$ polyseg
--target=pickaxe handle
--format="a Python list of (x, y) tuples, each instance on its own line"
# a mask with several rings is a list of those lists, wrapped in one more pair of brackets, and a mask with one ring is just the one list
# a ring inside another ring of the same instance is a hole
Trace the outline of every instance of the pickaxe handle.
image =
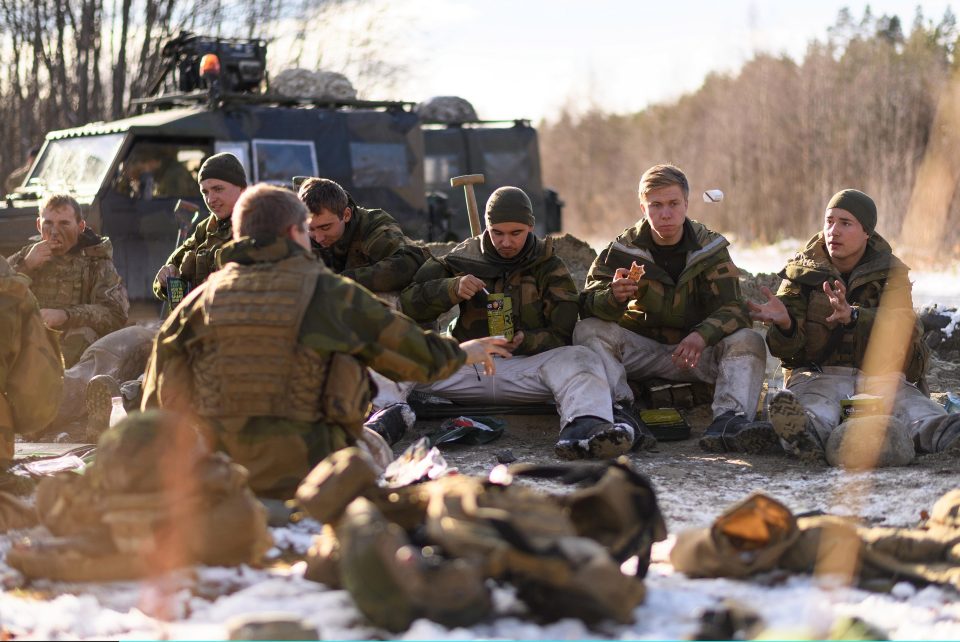
[(454, 177), (450, 179), (451, 186), (456, 187), (463, 186), (464, 190), (471, 232), (471, 236), (478, 236), (482, 232), (474, 188), (474, 185), (486, 182), (482, 174), (473, 174)]

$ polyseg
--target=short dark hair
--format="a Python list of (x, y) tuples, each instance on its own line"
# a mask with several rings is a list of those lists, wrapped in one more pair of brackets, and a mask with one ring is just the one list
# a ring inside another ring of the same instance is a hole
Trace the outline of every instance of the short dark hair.
[(303, 225), (307, 217), (306, 207), (291, 190), (264, 184), (258, 184), (244, 191), (236, 203), (232, 217), (233, 238), (237, 239), (241, 237), (266, 238), (278, 237), (291, 226)]
[(326, 209), (336, 215), (338, 219), (342, 219), (349, 202), (348, 196), (345, 190), (337, 182), (323, 178), (309, 178), (301, 184), (298, 195), (300, 199), (306, 206), (310, 213), (314, 215), (320, 214), (322, 209)]
[(43, 212), (51, 208), (57, 208), (65, 206), (71, 207), (74, 211), (77, 222), (84, 220), (84, 213), (78, 201), (72, 196), (68, 194), (54, 194), (49, 196), (39, 205), (38, 212), (38, 219), (42, 216)]

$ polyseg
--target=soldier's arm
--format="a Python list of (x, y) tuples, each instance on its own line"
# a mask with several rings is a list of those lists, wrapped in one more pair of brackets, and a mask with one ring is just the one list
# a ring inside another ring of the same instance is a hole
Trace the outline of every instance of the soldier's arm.
[(81, 327), (91, 327), (100, 337), (125, 326), (128, 318), (129, 304), (127, 292), (111, 259), (95, 260), (95, 264), (91, 268), (91, 280), (89, 294), (89, 303), (69, 306), (65, 309), (68, 315), (67, 321), (63, 324), (62, 329)]
[(142, 390), (141, 409), (165, 408), (189, 412), (193, 388), (192, 377), (185, 346), (193, 336), (191, 319), (198, 315), (200, 308), (197, 302), (206, 285), (202, 285), (190, 292), (183, 302), (164, 322), (154, 340), (152, 351), (145, 372)]
[(362, 362), (392, 380), (424, 382), (433, 381), (450, 376), (465, 362), (466, 356), (455, 341), (430, 331), (424, 331), (410, 318), (391, 309), (367, 290), (346, 279), (330, 274), (320, 276), (317, 289), (302, 323), (300, 339), (303, 344), (324, 352), (341, 352), (350, 354)]
[(12, 459), (14, 455), (14, 425), (13, 410), (6, 398), (6, 392), (8, 388), (8, 379), (12, 368), (18, 356), (21, 343), (21, 326), (19, 310), (19, 300), (0, 292), (0, 332), (5, 339), (0, 345), (0, 461)]
[[(164, 263), (164, 265), (175, 265), (181, 271), (184, 256), (188, 251), (196, 249), (206, 238), (206, 231), (205, 224), (207, 219), (203, 219), (197, 225), (190, 236), (178, 247), (173, 252)], [(159, 279), (155, 278), (153, 285), (153, 293), (156, 298), (162, 300), (166, 300), (167, 294), (165, 286), (160, 283)]]
[(792, 321), (792, 327), (786, 332), (773, 323), (768, 329), (766, 341), (772, 356), (785, 360), (791, 360), (797, 357), (803, 351), (806, 342), (805, 327), (807, 300), (800, 285), (783, 278), (776, 295), (787, 309)]
[(399, 227), (385, 226), (363, 242), (363, 251), (370, 259), (372, 265), (344, 270), (341, 274), (375, 292), (387, 292), (398, 291), (410, 284), (418, 269), (423, 265), (425, 258), (423, 250), (408, 243)]
[(459, 277), (455, 276), (446, 264), (437, 259), (431, 258), (415, 273), (412, 283), (403, 290), (400, 296), (400, 302), (403, 312), (418, 322), (433, 321), (451, 308), (459, 304), (460, 300), (456, 293)]
[[(871, 334), (877, 330), (888, 350), (887, 355), (891, 362), (899, 358), (901, 362), (906, 356), (907, 349), (911, 347), (909, 340), (916, 322), (916, 316), (912, 302), (912, 286), (905, 270), (892, 270), (884, 285), (879, 307), (860, 307), (857, 320), (846, 331), (853, 332), (858, 354), (866, 354)], [(847, 301), (853, 305), (857, 303)], [(902, 351), (902, 355), (897, 354)]]
[(15, 271), (27, 274), (28, 273), (23, 264), (23, 261), (30, 247), (29, 245), (21, 249), (7, 259), (10, 265)]
[(614, 297), (611, 285), (615, 272), (606, 262), (610, 249), (609, 245), (594, 261), (588, 272), (584, 289), (580, 296), (580, 316), (584, 318), (595, 317), (602, 320), (615, 322), (620, 320), (626, 310), (628, 302), (619, 303)]
[[(562, 261), (556, 260), (557, 265), (545, 277), (544, 282), (540, 287), (543, 303), (543, 312), (547, 322), (546, 327), (534, 330), (522, 329), (525, 337), (514, 353), (518, 355), (533, 355), (555, 348), (572, 344), (573, 331), (578, 318), (579, 296), (572, 278)], [(522, 311), (514, 310), (515, 316), (519, 316)]]
[(701, 294), (706, 308), (713, 310), (706, 318), (692, 329), (702, 336), (708, 346), (713, 346), (725, 337), (740, 329), (752, 327), (752, 325), (739, 284), (739, 270), (732, 261), (728, 253), (724, 248), (715, 261), (698, 279), (702, 281), (697, 285), (702, 288)]

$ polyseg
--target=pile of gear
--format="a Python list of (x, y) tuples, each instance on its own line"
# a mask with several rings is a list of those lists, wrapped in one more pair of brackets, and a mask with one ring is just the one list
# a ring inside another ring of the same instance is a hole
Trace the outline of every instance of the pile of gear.
[(318, 70), (314, 71), (301, 68), (285, 69), (271, 80), (270, 88), (272, 93), (276, 93), (284, 96), (309, 98), (321, 100), (357, 100), (357, 92), (348, 78), (338, 72)]
[(435, 96), (417, 104), (415, 110), (422, 120), (426, 122), (448, 124), (464, 123), (478, 120), (478, 114), (470, 102), (463, 98), (455, 96)]

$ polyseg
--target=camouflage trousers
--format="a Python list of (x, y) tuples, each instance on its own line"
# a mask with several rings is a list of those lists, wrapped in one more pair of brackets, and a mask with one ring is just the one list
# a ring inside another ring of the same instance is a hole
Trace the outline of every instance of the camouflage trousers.
[(742, 414), (750, 421), (755, 417), (765, 370), (766, 347), (762, 337), (752, 330), (741, 329), (726, 337), (715, 345), (705, 348), (695, 368), (678, 368), (670, 357), (677, 345), (663, 344), (624, 328), (615, 323), (592, 318), (579, 321), (574, 332), (574, 343), (589, 348), (594, 358), (598, 357), (605, 371), (615, 401), (630, 404), (635, 400), (627, 379), (658, 378), (681, 382), (702, 382), (714, 384), (715, 391), (712, 408), (715, 417), (729, 410)]
[(865, 393), (884, 397), (895, 396), (890, 413), (906, 425), (913, 437), (916, 452), (921, 453), (941, 452), (960, 436), (960, 414), (948, 414), (943, 406), (928, 398), (913, 385), (907, 382), (902, 373), (868, 376), (856, 368), (832, 366), (823, 368), (823, 372), (805, 368), (791, 370), (785, 381), (785, 387), (798, 398), (823, 445), (841, 421), (841, 400), (856, 394)]
[(86, 415), (85, 398), (86, 387), (92, 377), (99, 375), (109, 375), (121, 383), (129, 379), (135, 379), (143, 374), (150, 352), (155, 331), (141, 326), (130, 326), (111, 333), (97, 340), (85, 350), (77, 362), (66, 370), (64, 374), (63, 399), (56, 418), (51, 425), (58, 428), (82, 419)]
[(600, 363), (587, 349), (579, 346), (564, 346), (529, 356), (516, 356), (509, 359), (496, 359), (496, 373), (492, 376), (484, 375), (481, 366), (465, 365), (447, 379), (427, 384), (396, 384), (375, 373), (374, 378), (380, 391), (373, 401), (375, 409), (405, 400), (412, 389), (461, 403), (482, 403), (512, 405), (555, 402), (561, 418), (561, 427), (580, 416), (593, 416), (612, 422), (612, 402), (605, 374)]

